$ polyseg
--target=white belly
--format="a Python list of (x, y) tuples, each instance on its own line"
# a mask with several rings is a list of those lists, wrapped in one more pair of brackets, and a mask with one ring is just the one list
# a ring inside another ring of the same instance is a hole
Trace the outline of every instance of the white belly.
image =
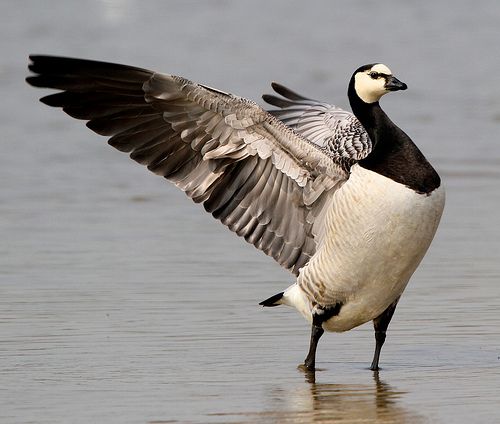
[(441, 186), (429, 195), (420, 194), (390, 179), (355, 165), (347, 182), (334, 195), (325, 222), (326, 230), (321, 246), (305, 268), (301, 270), (295, 289), (303, 292), (294, 294), (297, 299), (303, 298), (295, 305), (309, 321), (313, 302), (323, 305), (331, 305), (340, 301), (343, 305), (339, 314), (323, 324), (324, 329), (331, 331), (345, 331), (371, 320), (379, 315), (402, 294), (411, 276), (424, 256), (435, 234), (444, 206), (444, 190)]

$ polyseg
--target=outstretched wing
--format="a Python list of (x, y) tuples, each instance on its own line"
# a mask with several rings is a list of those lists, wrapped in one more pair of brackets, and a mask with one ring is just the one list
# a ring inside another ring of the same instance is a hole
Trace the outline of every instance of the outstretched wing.
[(229, 228), (296, 274), (315, 252), (322, 234), (325, 205), (333, 192), (348, 178), (348, 172), (335, 157), (295, 132), (251, 101), (200, 85), (183, 78), (128, 66), (85, 60), (47, 56), (30, 56), (29, 69), (36, 74), (26, 79), (33, 86), (57, 89), (63, 91), (41, 98), (42, 103), (61, 108), (70, 116), (88, 121), (87, 126), (98, 134), (110, 137), (109, 144), (122, 151), (130, 153), (131, 158), (174, 183), (196, 202), (201, 202), (207, 211)]
[(263, 99), (268, 103), (281, 109), (268, 111), (295, 131), (323, 149), (337, 159), (351, 163), (365, 158), (372, 151), (372, 143), (363, 126), (353, 114), (336, 106), (304, 97), (277, 83), (272, 83), (273, 90), (284, 97), (264, 94)]

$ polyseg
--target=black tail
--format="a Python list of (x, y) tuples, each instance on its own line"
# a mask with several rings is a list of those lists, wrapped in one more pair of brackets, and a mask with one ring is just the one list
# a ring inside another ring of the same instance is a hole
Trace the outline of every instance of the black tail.
[(261, 305), (265, 307), (271, 307), (278, 306), (281, 304), (277, 302), (283, 297), (284, 292), (283, 292), (276, 294), (258, 304)]

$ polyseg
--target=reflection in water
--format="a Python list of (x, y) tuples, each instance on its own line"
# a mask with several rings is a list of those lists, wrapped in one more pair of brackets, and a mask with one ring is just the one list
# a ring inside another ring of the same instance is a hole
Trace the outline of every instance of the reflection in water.
[[(273, 389), (267, 398), (273, 403), (267, 406), (265, 411), (258, 413), (249, 413), (241, 414), (247, 421), (299, 423), (375, 423), (417, 423), (425, 421), (422, 417), (402, 406), (399, 400), (405, 393), (396, 390), (379, 378), (378, 372), (373, 373), (373, 384), (344, 384), (316, 383), (316, 376), (314, 372), (305, 372), (307, 385)], [(245, 422), (244, 419), (237, 422)]]
[(309, 384), (308, 390), (303, 390), (300, 394), (301, 398), (298, 403), (296, 398), (292, 401), (300, 405), (288, 419), (292, 418), (294, 422), (334, 422), (357, 423), (361, 422), (380, 423), (395, 423), (416, 422), (418, 417), (413, 413), (398, 405), (398, 401), (404, 393), (396, 390), (379, 378), (378, 372), (373, 373), (374, 385), (360, 384), (344, 384), (316, 383), (316, 376), (314, 372), (308, 372), (305, 379)]

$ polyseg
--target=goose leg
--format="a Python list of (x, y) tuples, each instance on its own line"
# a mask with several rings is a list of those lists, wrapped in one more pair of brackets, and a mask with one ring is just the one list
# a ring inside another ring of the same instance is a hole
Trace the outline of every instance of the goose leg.
[(400, 298), (398, 298), (380, 315), (376, 318), (373, 321), (375, 333), (376, 346), (372, 363), (370, 367), (371, 370), (375, 371), (379, 370), (379, 359), (381, 350), (386, 338), (386, 331), (394, 313), (397, 304)]
[(317, 345), (319, 340), (324, 333), (323, 327), (318, 326), (313, 323), (311, 331), (310, 345), (308, 354), (304, 362), (304, 365), (307, 370), (311, 371), (315, 369), (315, 360)]
[(315, 371), (315, 360), (317, 345), (319, 340), (324, 333), (324, 329), (322, 327), (323, 322), (324, 322), (335, 316), (339, 314), (342, 304), (340, 303), (333, 304), (335, 305), (324, 307), (317, 307), (316, 311), (313, 314), (311, 333), (309, 352), (304, 362), (304, 367), (309, 371)]

